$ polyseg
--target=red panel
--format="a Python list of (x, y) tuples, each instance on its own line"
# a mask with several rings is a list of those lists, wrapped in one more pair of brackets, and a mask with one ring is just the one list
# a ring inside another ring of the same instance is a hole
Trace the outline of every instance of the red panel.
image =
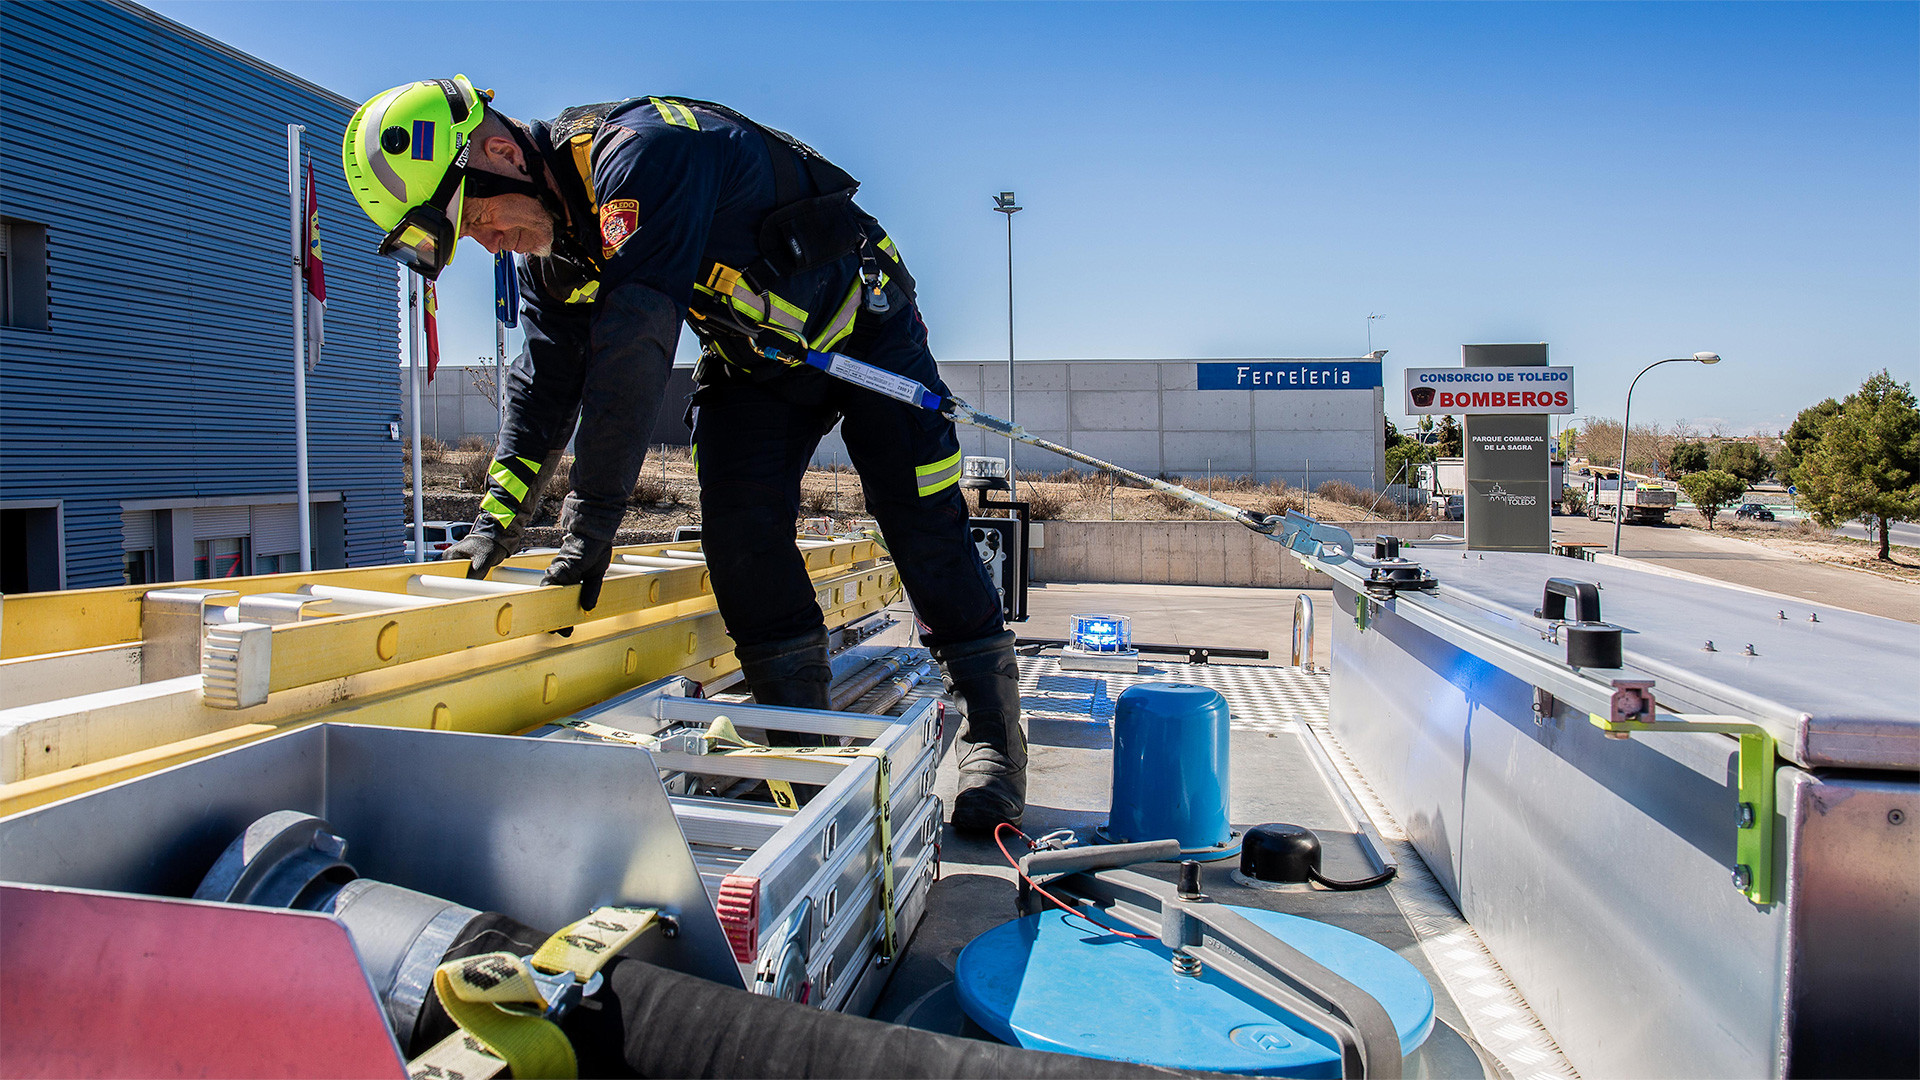
[(346, 929), (325, 916), (115, 894), (6, 885), (0, 887), (0, 1012), (6, 1028), (0, 1043), (0, 1075), (7, 1077), (406, 1077), (405, 1068)]

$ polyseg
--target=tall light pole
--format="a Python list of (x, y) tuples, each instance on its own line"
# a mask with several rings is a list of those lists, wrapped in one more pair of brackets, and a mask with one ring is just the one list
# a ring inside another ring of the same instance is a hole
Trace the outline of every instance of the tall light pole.
[(1615, 524), (1612, 552), (1616, 557), (1620, 554), (1621, 530), (1624, 513), (1624, 502), (1627, 446), (1628, 434), (1630, 430), (1631, 396), (1639, 378), (1655, 367), (1671, 362), (1696, 362), (1709, 365), (1718, 363), (1721, 359), (1718, 354), (1711, 352), (1697, 352), (1690, 357), (1663, 359), (1647, 366), (1638, 373), (1630, 384), (1626, 399), (1619, 459), (1617, 465)]
[(1370, 356), (1373, 352), (1373, 348), (1371, 342), (1372, 321), (1385, 317), (1385, 313), (1370, 313), (1367, 317), (1367, 330), (1368, 352)]
[[(1004, 214), (1006, 218), (1008, 302), (1008, 333), (1009, 347), (1007, 371), (1009, 383), (1008, 421), (1017, 421), (1014, 403), (1015, 396), (1014, 375), (1014, 313), (1012, 216), (1023, 208), (1017, 205), (1015, 192), (1003, 191), (994, 196), (995, 210)], [(1008, 469), (1009, 499), (1017, 499), (1017, 472), (1014, 459), (1016, 441), (1009, 436)]]

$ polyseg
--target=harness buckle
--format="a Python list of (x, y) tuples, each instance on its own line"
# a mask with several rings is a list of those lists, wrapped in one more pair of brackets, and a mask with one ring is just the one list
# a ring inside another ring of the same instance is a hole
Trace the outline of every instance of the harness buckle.
[(874, 314), (885, 314), (891, 307), (886, 297), (877, 262), (867, 248), (863, 247), (861, 253), (861, 272), (863, 284), (864, 306), (867, 311)]
[(547, 1005), (543, 1014), (546, 1019), (557, 1022), (573, 1009), (580, 1001), (597, 993), (604, 984), (603, 974), (596, 970), (583, 984), (572, 971), (564, 970), (552, 973), (544, 972), (533, 965), (533, 954), (529, 953), (522, 958)]

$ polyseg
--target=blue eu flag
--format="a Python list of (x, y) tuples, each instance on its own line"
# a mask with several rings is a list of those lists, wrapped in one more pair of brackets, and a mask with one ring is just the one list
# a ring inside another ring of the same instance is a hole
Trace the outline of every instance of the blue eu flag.
[(519, 291), (516, 262), (512, 252), (502, 252), (495, 255), (496, 319), (505, 327), (517, 326), (519, 304)]

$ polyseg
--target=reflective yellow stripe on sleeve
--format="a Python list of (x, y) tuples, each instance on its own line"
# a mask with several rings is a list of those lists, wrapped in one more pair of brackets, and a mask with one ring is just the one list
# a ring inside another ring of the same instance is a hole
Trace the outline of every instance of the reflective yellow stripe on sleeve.
[[(490, 467), (488, 473), (490, 479), (518, 501), (524, 501), (529, 487), (529, 478), (523, 478), (505, 461), (496, 460)], [(523, 458), (515, 459), (537, 477), (540, 464)]]
[(671, 125), (684, 127), (693, 130), (699, 130), (699, 125), (696, 117), (687, 107), (678, 103), (657, 98), (651, 100), (665, 122)]
[(918, 494), (922, 497), (928, 497), (956, 484), (962, 470), (962, 453), (957, 451), (951, 456), (930, 464), (917, 467), (915, 471), (918, 487)]
[(491, 491), (482, 501), (481, 510), (496, 519), (502, 527), (510, 527), (518, 513), (500, 501)]

